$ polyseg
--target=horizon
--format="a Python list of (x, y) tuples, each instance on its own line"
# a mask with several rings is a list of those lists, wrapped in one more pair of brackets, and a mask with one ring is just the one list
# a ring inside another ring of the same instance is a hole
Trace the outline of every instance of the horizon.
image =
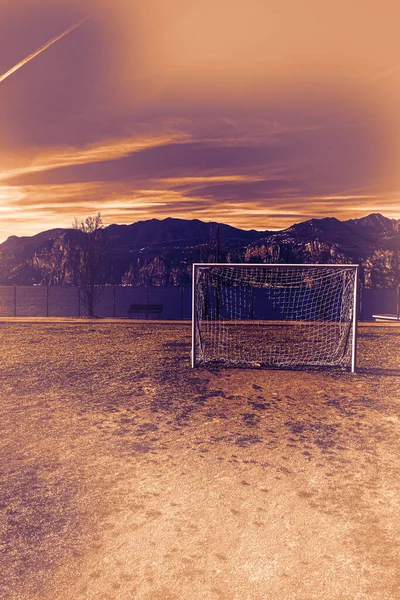
[(277, 231), (312, 218), (335, 217), (342, 221), (378, 212), (389, 218), (400, 219), (400, 114), (400, 52), (396, 40), (396, 5), (389, 0), (378, 6), (367, 6), (356, 1), (349, 6), (344, 0), (322, 6), (314, 0), (263, 5), (256, 0), (221, 0), (190, 6), (180, 0), (171, 3), (112, 0), (24, 0), (1, 7), (4, 30), (0, 43), (0, 109), (5, 117), (0, 124), (0, 241), (12, 235), (29, 236), (54, 228), (70, 228), (72, 221), (100, 212), (106, 226), (171, 217), (224, 223), (244, 230)]
[[(105, 228), (116, 225), (129, 226), (148, 221), (155, 220), (161, 222), (170, 219), (174, 219), (184, 221), (200, 220), (202, 223), (224, 225), (234, 227), (228, 223), (217, 221), (208, 221), (196, 218), (190, 219), (185, 219), (181, 217), (165, 217), (163, 218), (151, 217), (148, 219), (142, 219), (129, 223), (103, 223), (103, 227)], [(245, 231), (255, 231), (262, 232), (267, 231), (275, 233), (278, 233), (296, 225), (315, 219), (320, 220), (328, 218), (338, 218), (326, 216), (324, 217), (317, 217), (291, 223), (291, 224), (286, 227), (277, 229), (262, 229), (252, 228), (248, 229), (244, 228), (236, 227), (237, 229), (241, 229)], [(56, 226), (48, 229), (44, 229), (35, 233), (24, 235), (19, 235), (14, 233), (3, 239), (0, 237), (0, 245), (7, 241), (11, 237), (23, 238), (24, 237), (33, 237), (42, 233), (53, 230), (60, 229), (66, 230), (73, 229), (73, 226), (67, 227)], [(361, 215), (358, 219), (366, 218), (373, 215), (377, 215), (391, 219), (380, 213), (368, 213), (370, 214)], [(337, 219), (341, 222), (347, 221), (349, 219)]]

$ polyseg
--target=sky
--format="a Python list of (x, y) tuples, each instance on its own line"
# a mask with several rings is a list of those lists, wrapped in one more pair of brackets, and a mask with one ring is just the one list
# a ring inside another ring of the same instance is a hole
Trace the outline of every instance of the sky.
[(166, 217), (191, 218), (228, 223), (245, 229), (281, 229), (310, 218), (332, 216), (342, 219), (357, 218), (375, 211), (400, 220), (400, 45), (398, 41), (398, 0), (175, 0), (0, 0), (0, 242), (10, 235), (30, 235), (56, 227), (70, 227), (73, 221), (100, 212), (106, 225)]

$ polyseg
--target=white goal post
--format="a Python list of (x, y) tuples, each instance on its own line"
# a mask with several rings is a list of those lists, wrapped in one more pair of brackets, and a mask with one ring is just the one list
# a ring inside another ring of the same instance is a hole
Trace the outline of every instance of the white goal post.
[(358, 292), (358, 264), (309, 264), (201, 263), (193, 265), (192, 310), (192, 368), (202, 365), (251, 366), (275, 368), (326, 368), (333, 367), (356, 371)]

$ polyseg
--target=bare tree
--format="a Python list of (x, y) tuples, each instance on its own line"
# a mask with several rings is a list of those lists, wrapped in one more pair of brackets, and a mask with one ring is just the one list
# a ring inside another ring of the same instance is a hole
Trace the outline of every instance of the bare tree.
[(73, 226), (77, 233), (74, 242), (71, 243), (70, 252), (70, 264), (75, 284), (79, 286), (80, 296), (89, 316), (93, 318), (95, 306), (103, 289), (104, 277), (104, 262), (106, 250), (106, 239), (102, 219), (100, 213), (95, 216), (89, 216), (85, 219), (80, 221), (75, 219)]

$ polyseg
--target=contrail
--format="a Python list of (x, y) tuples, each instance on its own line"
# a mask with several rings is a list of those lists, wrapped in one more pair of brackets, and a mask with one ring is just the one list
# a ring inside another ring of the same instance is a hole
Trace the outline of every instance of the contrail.
[(379, 80), (390, 76), (396, 73), (400, 70), (400, 64), (390, 67), (383, 71), (379, 73), (370, 79), (369, 78), (369, 83), (374, 83), (374, 82)]
[(53, 38), (40, 47), (18, 63), (16, 65), (0, 76), (0, 83), (33, 59), (51, 46), (58, 41), (70, 33), (78, 27), (85, 21), (91, 17), (91, 15), (87, 15), (81, 20), (57, 36)]

